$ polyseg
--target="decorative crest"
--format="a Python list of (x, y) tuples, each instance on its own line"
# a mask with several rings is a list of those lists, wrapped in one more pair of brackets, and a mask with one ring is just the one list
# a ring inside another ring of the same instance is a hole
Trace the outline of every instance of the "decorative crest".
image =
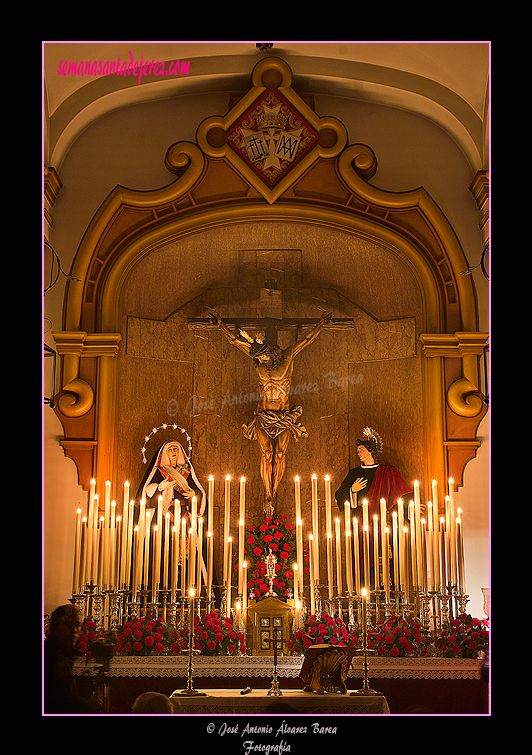
[(181, 427), (174, 423), (174, 424), (163, 423), (161, 426), (152, 428), (151, 432), (144, 438), (144, 445), (141, 450), (143, 459), (143, 463), (146, 464), (147, 460), (145, 455), (146, 447), (150, 440), (152, 436), (156, 434), (160, 430), (166, 429), (170, 428), (174, 430), (179, 430), (186, 436), (188, 443), (188, 451), (187, 455), (190, 459), (192, 448), (191, 439), (189, 435), (185, 429)]

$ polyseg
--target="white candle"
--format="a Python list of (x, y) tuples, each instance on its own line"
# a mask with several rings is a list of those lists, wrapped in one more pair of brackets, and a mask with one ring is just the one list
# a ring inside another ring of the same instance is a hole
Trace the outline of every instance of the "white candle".
[(363, 499), (362, 506), (363, 522), (362, 520), (363, 528), (366, 527), (369, 529), (369, 506), (368, 501), (367, 499)]
[(331, 496), (331, 489), (330, 476), (326, 474), (325, 479), (325, 497), (326, 519), (326, 528), (327, 532), (332, 532), (332, 519)]
[(239, 511), (239, 517), (241, 521), (245, 522), (245, 489), (246, 481), (245, 477), (241, 477), (240, 482), (240, 488)]
[(208, 479), (208, 518), (207, 523), (208, 531), (213, 532), (214, 530), (214, 478), (211, 474)]
[(335, 517), (335, 534), (336, 556), (337, 578), (337, 594), (341, 595), (343, 591), (342, 576), (341, 549), (340, 519)]
[(405, 587), (404, 579), (405, 577), (405, 565), (404, 561), (405, 557), (404, 534), (404, 505), (402, 499), (398, 499), (397, 505), (398, 507), (398, 526), (399, 548), (399, 583), (401, 587), (400, 589)]
[(191, 506), (191, 523), (190, 527), (191, 533), (190, 567), (191, 578), (190, 587), (195, 590), (195, 594), (199, 594), (196, 584), (197, 575), (196, 574), (196, 565), (198, 545), (197, 526), (198, 528), (197, 503), (197, 498), (193, 495)]
[(207, 533), (207, 588), (206, 586), (208, 604), (210, 603), (210, 599), (212, 587), (213, 571), (213, 535), (210, 529)]
[(299, 568), (298, 563), (293, 563), (294, 585), (294, 605), (296, 606), (299, 601), (299, 593), (298, 578)]

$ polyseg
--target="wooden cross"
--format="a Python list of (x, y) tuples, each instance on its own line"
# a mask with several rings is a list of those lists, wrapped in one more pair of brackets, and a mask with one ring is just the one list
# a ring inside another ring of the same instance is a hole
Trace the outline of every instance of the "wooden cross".
[[(257, 329), (264, 333), (266, 338), (276, 346), (278, 331), (291, 331), (295, 330), (299, 333), (302, 329), (315, 327), (320, 322), (319, 318), (277, 318), (271, 317), (249, 318), (245, 317), (235, 318), (229, 318), (223, 317), (224, 323), (237, 329)], [(334, 318), (323, 326), (329, 329), (343, 330), (354, 327), (353, 318)], [(213, 324), (210, 318), (189, 318), (188, 323), (190, 329), (216, 329), (217, 325)]]

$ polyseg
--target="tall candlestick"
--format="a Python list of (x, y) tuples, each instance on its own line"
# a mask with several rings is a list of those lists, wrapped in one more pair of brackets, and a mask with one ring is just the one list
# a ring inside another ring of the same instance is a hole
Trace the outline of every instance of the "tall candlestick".
[(133, 532), (133, 542), (132, 565), (132, 577), (131, 584), (132, 598), (134, 598), (137, 592), (139, 583), (139, 571), (138, 573), (139, 555), (138, 553), (139, 549), (139, 526), (135, 525)]
[(74, 563), (73, 574), (72, 593), (73, 595), (77, 594), (80, 586), (81, 562), (81, 530), (82, 512), (79, 507), (76, 512), (75, 546), (74, 553)]
[(111, 500), (110, 496), (111, 488), (111, 482), (107, 480), (105, 484), (104, 507), (103, 538), (102, 567), (102, 582), (106, 587), (108, 583), (109, 546), (109, 532), (110, 510)]
[(335, 536), (336, 556), (337, 578), (337, 594), (341, 595), (343, 591), (342, 576), (341, 542), (340, 541), (341, 536), (340, 529), (340, 519), (335, 517)]
[(145, 589), (148, 589), (149, 583), (149, 574), (151, 538), (151, 524), (153, 513), (152, 509), (146, 510), (144, 533), (144, 565), (143, 584)]
[(299, 569), (298, 574), (299, 587), (301, 594), (303, 591), (304, 570), (303, 565), (303, 548), (302, 521), (300, 518), (296, 520), (296, 555), (298, 564), (301, 564), (301, 568)]
[(91, 547), (92, 545), (91, 563), (90, 582), (97, 585), (97, 574), (99, 551), (99, 539), (98, 524), (99, 520), (98, 515), (98, 496), (97, 493), (94, 497), (94, 505), (92, 531), (92, 540)]
[(227, 561), (226, 584), (226, 617), (230, 618), (231, 603), (232, 571), (232, 537), (229, 537), (227, 543)]
[(374, 582), (375, 590), (379, 590), (381, 581), (380, 579), (379, 566), (379, 518), (376, 513), (373, 517), (373, 546), (374, 578)]
[(152, 601), (156, 602), (157, 589), (159, 589), (160, 581), (160, 561), (161, 551), (160, 546), (161, 532), (156, 522), (153, 526), (154, 554), (152, 565)]
[(363, 552), (364, 574), (364, 585), (366, 589), (370, 590), (369, 556), (370, 552), (369, 537), (369, 527), (366, 525), (364, 525), (363, 530)]
[(197, 523), (197, 531), (195, 536), (196, 554), (197, 561), (195, 582), (196, 580), (196, 592), (198, 596), (198, 599), (201, 599), (202, 579), (202, 571), (201, 567), (202, 561), (202, 552), (203, 530), (203, 518), (198, 516)]
[(415, 524), (415, 505), (412, 500), (409, 504), (410, 539), (411, 557), (411, 569), (413, 586), (418, 586), (419, 584), (417, 574), (417, 565), (416, 548), (415, 535), (416, 531)]
[(207, 601), (210, 601), (211, 592), (212, 590), (213, 568), (213, 533), (209, 530), (207, 533), (207, 582), (206, 589)]
[(327, 532), (326, 546), (327, 568), (328, 594), (330, 599), (332, 598), (333, 592), (332, 560), (333, 559), (332, 546), (332, 532)]
[(246, 622), (247, 612), (248, 599), (247, 592), (248, 592), (247, 585), (247, 572), (248, 564), (245, 560), (242, 562), (243, 578), (242, 606), (244, 623)]
[(389, 541), (390, 529), (386, 525), (384, 533), (384, 550), (382, 558), (383, 560), (383, 578), (385, 594), (385, 602), (388, 603), (390, 602), (390, 584), (389, 561)]
[(171, 550), (170, 533), (170, 513), (166, 512), (165, 516), (164, 533), (163, 563), (162, 581), (161, 579), (163, 591), (168, 589), (169, 568)]
[(460, 508), (458, 508), (455, 522), (456, 528), (457, 559), (458, 575), (458, 584), (459, 592), (462, 596), (465, 591), (465, 577), (464, 554), (462, 520), (462, 512)]
[(181, 589), (182, 598), (186, 598), (186, 586), (187, 582), (186, 575), (187, 570), (186, 565), (186, 528), (187, 522), (184, 516), (181, 521)]
[(242, 566), (244, 559), (244, 521), (240, 518), (239, 523), (238, 556), (238, 595), (241, 596), (243, 588), (243, 570)]
[(109, 542), (109, 562), (108, 569), (109, 567), (108, 583), (111, 588), (115, 585), (115, 569), (116, 547), (116, 502), (111, 500), (110, 513)]
[(353, 545), (354, 557), (355, 579), (355, 590), (356, 596), (360, 594), (361, 585), (360, 564), (360, 553), (359, 530), (358, 518), (354, 517), (353, 520)]
[(441, 584), (442, 592), (446, 593), (445, 592), (447, 581), (447, 561), (446, 557), (445, 530), (445, 519), (442, 515), (440, 518), (440, 547), (441, 569), (440, 571), (441, 575)]
[(178, 578), (179, 556), (179, 529), (175, 524), (172, 528), (171, 540), (172, 544), (171, 571), (170, 590), (171, 592), (170, 597), (172, 601), (175, 600), (178, 587)]
[(87, 584), (91, 582), (93, 546), (93, 538), (95, 530), (95, 508), (97, 508), (95, 502), (95, 491), (96, 481), (92, 478), (90, 482), (88, 511), (87, 524), (87, 537), (86, 552), (85, 567), (84, 582)]
[(224, 500), (224, 569), (223, 580), (226, 580), (226, 573), (225, 569), (227, 561), (228, 541), (230, 534), (230, 475), (227, 475), (225, 479)]
[(405, 553), (404, 530), (404, 505), (402, 499), (398, 499), (397, 505), (398, 507), (398, 526), (399, 548), (399, 582), (401, 589), (405, 589)]
[(311, 615), (315, 615), (315, 590), (314, 567), (314, 557), (315, 559), (314, 550), (313, 535), (311, 532), (308, 537), (309, 543), (309, 567), (310, 585), (310, 597)]
[(394, 586), (396, 590), (400, 590), (399, 573), (399, 556), (398, 523), (398, 514), (394, 511), (392, 514), (392, 531), (393, 553)]
[(346, 577), (347, 583), (347, 589), (349, 593), (353, 593), (353, 566), (352, 543), (352, 539), (350, 521), (350, 502), (346, 501), (344, 504), (344, 518), (345, 540)]
[(427, 528), (428, 542), (427, 546), (428, 550), (428, 568), (430, 573), (429, 586), (431, 592), (434, 592), (435, 588), (435, 576), (434, 553), (433, 543), (434, 533), (434, 529), (433, 506), (431, 501), (427, 501)]
[(318, 507), (317, 484), (317, 476), (313, 473), (311, 484), (312, 518), (313, 538), (313, 554), (314, 578), (317, 584), (319, 584), (319, 545), (318, 532), (319, 520)]

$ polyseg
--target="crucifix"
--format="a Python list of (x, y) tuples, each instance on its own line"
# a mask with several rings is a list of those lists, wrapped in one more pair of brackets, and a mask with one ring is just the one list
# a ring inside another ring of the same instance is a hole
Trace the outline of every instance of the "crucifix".
[[(253, 359), (259, 383), (260, 398), (254, 418), (242, 427), (245, 436), (250, 440), (257, 440), (261, 453), (260, 471), (266, 495), (264, 510), (265, 517), (272, 516), (275, 510), (277, 490), (285, 470), (287, 446), (291, 436), (296, 440), (308, 435), (306, 428), (297, 421), (303, 410), (301, 406), (290, 407), (289, 396), (295, 357), (307, 346), (315, 340), (324, 327), (337, 328), (353, 327), (353, 318), (333, 318), (331, 314), (324, 312), (319, 319), (266, 317), (260, 318), (222, 318), (217, 312), (211, 311), (209, 318), (189, 319), (189, 328), (218, 328), (231, 344)], [(278, 330), (295, 330), (299, 333), (303, 328), (310, 329), (308, 333), (287, 348), (283, 349), (278, 345)], [(258, 333), (252, 338), (244, 328), (251, 328), (263, 331), (264, 335)]]
[[(279, 628), (274, 628), (272, 634), (274, 635), (267, 641), (270, 647), (273, 647), (274, 655), (274, 661), (273, 676), (271, 686), (267, 696), (282, 696), (282, 692), (279, 687), (277, 671), (278, 650), (282, 650), (286, 641), (282, 636), (282, 630)], [(281, 633), (280, 637), (277, 635)]]

